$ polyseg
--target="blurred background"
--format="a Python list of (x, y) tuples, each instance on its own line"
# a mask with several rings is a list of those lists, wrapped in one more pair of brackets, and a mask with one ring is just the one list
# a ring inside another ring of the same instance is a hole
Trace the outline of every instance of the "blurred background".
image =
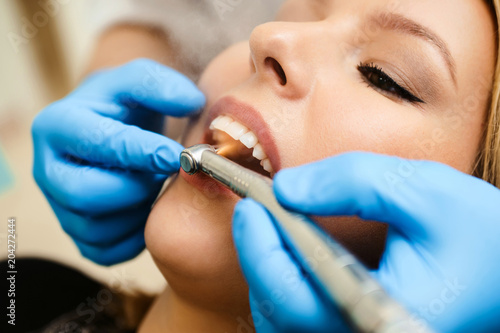
[(7, 0), (0, 3), (0, 83), (0, 260), (7, 259), (7, 220), (11, 217), (16, 218), (16, 258), (29, 257), (48, 258), (76, 268), (106, 284), (127, 289), (140, 289), (147, 292), (158, 292), (164, 285), (164, 281), (146, 251), (133, 261), (108, 268), (96, 265), (81, 257), (75, 245), (63, 231), (44, 197), (36, 185), (32, 176), (33, 152), (30, 129), (33, 118), (44, 106), (68, 93), (80, 80), (92, 50), (95, 32), (90, 31), (91, 14), (88, 1), (77, 0), (51, 1), (51, 9), (43, 5), (49, 2), (25, 0)]

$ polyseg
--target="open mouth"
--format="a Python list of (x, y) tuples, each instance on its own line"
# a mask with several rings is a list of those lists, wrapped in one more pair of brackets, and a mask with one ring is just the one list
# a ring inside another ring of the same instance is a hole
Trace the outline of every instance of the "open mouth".
[(210, 129), (212, 136), (208, 143), (217, 146), (219, 154), (249, 169), (268, 177), (274, 177), (274, 172), (270, 160), (265, 153), (261, 144), (260, 144), (256, 135), (244, 125), (228, 116), (221, 115), (217, 117), (210, 123)]

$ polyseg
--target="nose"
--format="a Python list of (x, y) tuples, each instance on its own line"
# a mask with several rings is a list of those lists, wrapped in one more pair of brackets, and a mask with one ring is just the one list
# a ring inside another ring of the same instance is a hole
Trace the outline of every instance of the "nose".
[(281, 22), (270, 22), (259, 26), (255, 28), (250, 37), (251, 63), (258, 77), (273, 88), (280, 95), (289, 99), (297, 99), (305, 97), (311, 89), (313, 83), (314, 63), (314, 51), (308, 48), (314, 30), (311, 23)]

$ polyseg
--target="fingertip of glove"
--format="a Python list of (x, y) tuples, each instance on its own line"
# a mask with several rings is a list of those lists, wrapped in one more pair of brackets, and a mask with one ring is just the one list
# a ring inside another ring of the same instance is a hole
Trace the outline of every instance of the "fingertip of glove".
[[(179, 116), (189, 115), (198, 113), (206, 103), (206, 97), (199, 89), (194, 82), (180, 73), (174, 72), (175, 78), (171, 78), (176, 84), (167, 84), (163, 86), (162, 94), (167, 102), (179, 111)], [(172, 116), (176, 116), (175, 112)]]
[(81, 255), (85, 258), (99, 265), (108, 267), (131, 260), (139, 255), (145, 247), (144, 237), (137, 239), (130, 243), (119, 245), (117, 249), (109, 248), (100, 248), (96, 246), (90, 246), (75, 240), (74, 241)]
[(283, 170), (277, 173), (273, 180), (274, 191), (278, 201), (286, 206), (301, 202), (302, 201), (301, 197), (305, 189), (298, 190), (300, 178), (300, 174), (297, 170), (293, 169), (286, 169), (288, 170)]
[(254, 208), (258, 205), (250, 199), (243, 199), (236, 204), (233, 214), (233, 237), (236, 239), (240, 239), (244, 231), (245, 226), (248, 213), (252, 209), (256, 209)]
[(193, 86), (190, 92), (191, 93), (189, 97), (190, 97), (188, 101), (189, 103), (193, 108), (200, 109), (206, 104), (206, 98), (204, 94), (192, 83), (189, 83)]
[(179, 157), (184, 147), (180, 144), (174, 141), (164, 145), (161, 145), (157, 148), (153, 157), (153, 163), (160, 172), (164, 172), (170, 174), (179, 170), (180, 168), (180, 164)]
[(244, 241), (251, 239), (261, 226), (266, 216), (267, 218), (267, 213), (262, 206), (253, 200), (246, 198), (237, 203), (233, 215), (233, 237), (235, 240), (237, 245), (243, 246)]
[(137, 74), (140, 80), (142, 90), (145, 95), (152, 98), (141, 98), (140, 102), (161, 112), (173, 116), (186, 116), (198, 113), (201, 108), (205, 105), (206, 100), (204, 95), (192, 80), (174, 69), (152, 60), (144, 58), (139, 58), (123, 66), (119, 69), (122, 75), (131, 71)]
[(108, 260), (103, 260), (102, 256), (97, 253), (97, 249), (87, 245), (75, 239), (73, 239), (74, 242), (78, 249), (78, 250), (82, 256), (86, 259), (91, 261), (99, 265), (108, 267), (116, 263), (115, 261), (109, 260), (109, 258), (105, 258)]

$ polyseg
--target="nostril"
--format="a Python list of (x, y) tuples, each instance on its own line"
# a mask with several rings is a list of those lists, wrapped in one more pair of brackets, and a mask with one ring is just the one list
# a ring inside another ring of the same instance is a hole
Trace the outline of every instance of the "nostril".
[(265, 60), (266, 67), (267, 66), (272, 66), (274, 70), (278, 76), (280, 80), (280, 84), (284, 86), (285, 84), (286, 86), (287, 80), (286, 75), (282, 67), (276, 59), (269, 57), (268, 56)]

